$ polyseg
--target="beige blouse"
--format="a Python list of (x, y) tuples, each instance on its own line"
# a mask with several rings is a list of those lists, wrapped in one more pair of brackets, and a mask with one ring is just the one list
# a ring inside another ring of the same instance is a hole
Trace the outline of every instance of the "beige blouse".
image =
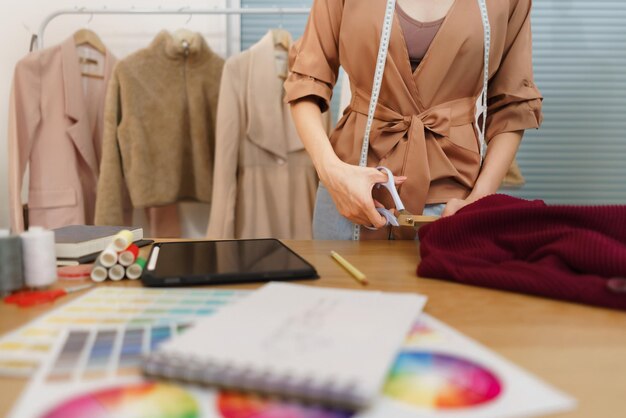
[[(425, 204), (446, 202), (452, 198), (465, 198), (472, 190), (480, 170), (479, 142), (473, 123), (475, 103), (482, 88), (483, 44), (483, 29), (477, 1), (455, 0), (419, 67), (412, 72), (403, 35), (396, 15), (393, 25), (386, 67), (371, 137), (368, 166), (385, 165), (396, 175), (404, 175), (409, 178), (399, 189), (400, 196), (410, 213), (422, 213)], [(365, 126), (386, 0), (315, 0), (304, 35), (290, 51), (290, 74), (285, 84), (287, 103), (311, 96), (316, 96), (323, 111), (328, 108), (340, 64), (345, 69), (351, 82), (352, 100), (329, 139), (337, 155), (348, 164), (358, 164)], [(487, 131), (486, 141), (501, 133), (539, 127), (542, 119), (540, 94), (533, 81), (530, 15), (531, 0), (487, 0), (492, 33)], [(374, 190), (374, 196), (388, 207), (394, 207), (389, 195), (382, 190)], [(385, 237), (389, 231), (362, 231), (363, 239)], [(393, 233), (398, 238), (408, 238), (414, 235), (413, 231), (399, 230)]]

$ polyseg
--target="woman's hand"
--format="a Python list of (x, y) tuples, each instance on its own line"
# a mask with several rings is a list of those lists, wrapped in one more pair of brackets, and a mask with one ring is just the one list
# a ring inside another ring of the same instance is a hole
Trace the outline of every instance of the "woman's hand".
[[(356, 224), (370, 226), (377, 228), (383, 227), (386, 223), (386, 219), (376, 211), (376, 207), (381, 207), (380, 203), (374, 201), (372, 194), (372, 189), (376, 183), (383, 183), (387, 181), (387, 175), (374, 168), (354, 166), (338, 161), (320, 169), (320, 178), (328, 190), (340, 214)], [(407, 178), (403, 176), (395, 177), (396, 185), (402, 184)]]
[[(384, 182), (388, 179), (385, 174), (373, 168), (365, 168), (344, 163), (337, 156), (331, 146), (325, 131), (319, 106), (314, 100), (304, 98), (290, 105), (295, 125), (299, 135), (312, 160), (321, 181), (327, 188), (340, 214), (357, 224), (379, 228), (386, 224), (385, 218), (376, 211), (375, 207), (381, 205), (372, 198), (372, 189), (375, 184)], [(396, 186), (406, 181), (406, 176), (395, 177)]]
[(443, 211), (442, 217), (453, 215), (462, 208), (484, 197), (497, 192), (514, 158), (523, 135), (523, 131), (501, 133), (492, 138), (487, 149), (487, 154), (485, 159), (479, 176), (472, 191), (466, 199), (460, 199), (454, 198), (449, 201)]
[(445, 217), (453, 215), (459, 210), (464, 207), (473, 202), (467, 199), (462, 199), (454, 198), (449, 200), (444, 209), (441, 216)]

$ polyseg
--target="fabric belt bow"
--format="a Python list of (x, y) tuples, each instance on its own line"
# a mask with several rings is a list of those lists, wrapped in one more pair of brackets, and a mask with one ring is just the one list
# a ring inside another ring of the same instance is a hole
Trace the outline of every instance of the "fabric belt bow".
[[(444, 103), (433, 107), (419, 114), (403, 115), (383, 105), (379, 101), (374, 117), (379, 123), (373, 126), (370, 144), (370, 152), (368, 158), (368, 166), (386, 166), (395, 174), (407, 176), (407, 181), (399, 188), (400, 196), (412, 214), (421, 214), (424, 208), (431, 180), (434, 174), (431, 170), (431, 162), (437, 161), (436, 166), (446, 166), (454, 172), (454, 167), (437, 144), (435, 153), (427, 151), (426, 139), (449, 138), (450, 128), (473, 123), (476, 98), (468, 97)], [(356, 89), (350, 105), (351, 110), (367, 116), (369, 103), (369, 96)], [(375, 198), (385, 200), (388, 196), (378, 195), (375, 190)]]

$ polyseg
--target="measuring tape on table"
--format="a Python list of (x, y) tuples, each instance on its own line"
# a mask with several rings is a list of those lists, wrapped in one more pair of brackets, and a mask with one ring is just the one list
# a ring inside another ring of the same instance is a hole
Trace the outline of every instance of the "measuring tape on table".
[[(374, 77), (372, 91), (359, 163), (359, 166), (366, 167), (368, 154), (371, 130), (375, 112), (378, 101), (385, 68), (392, 26), (395, 12), (396, 0), (387, 0), (378, 54), (377, 57)], [(487, 112), (487, 91), (489, 76), (489, 58), (491, 38), (491, 32), (487, 9), (486, 0), (477, 0), (480, 9), (480, 13), (484, 31), (484, 54), (483, 87), (476, 103), (475, 126), (479, 136), (480, 143), (481, 165), (486, 153), (486, 146), (485, 135)], [(353, 240), (358, 241), (360, 238), (360, 226), (354, 223), (353, 234)], [(482, 123), (478, 124), (481, 116), (483, 116)]]

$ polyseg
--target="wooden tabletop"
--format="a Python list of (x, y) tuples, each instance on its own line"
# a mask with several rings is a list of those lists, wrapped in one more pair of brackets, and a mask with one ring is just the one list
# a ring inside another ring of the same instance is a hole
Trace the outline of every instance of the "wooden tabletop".
[[(315, 286), (345, 288), (363, 288), (328, 255), (332, 249), (338, 252), (365, 273), (370, 283), (366, 289), (420, 293), (429, 296), (425, 311), (486, 346), (549, 383), (577, 398), (579, 405), (575, 411), (551, 417), (618, 418), (626, 417), (626, 313), (560, 302), (528, 296), (460, 285), (443, 281), (418, 278), (415, 273), (419, 258), (418, 243), (403, 241), (352, 242), (348, 241), (285, 241), (288, 245), (316, 267), (322, 279), (303, 282)], [(22, 309), (0, 303), (0, 333), (4, 334), (22, 325), (53, 308), (68, 302), (78, 295), (69, 295), (52, 304), (41, 307)], [(25, 386), (27, 380), (0, 378), (0, 416), (5, 416)], [(108, 282), (100, 286), (140, 286), (136, 281)], [(253, 288), (258, 285), (238, 285), (229, 288)]]

